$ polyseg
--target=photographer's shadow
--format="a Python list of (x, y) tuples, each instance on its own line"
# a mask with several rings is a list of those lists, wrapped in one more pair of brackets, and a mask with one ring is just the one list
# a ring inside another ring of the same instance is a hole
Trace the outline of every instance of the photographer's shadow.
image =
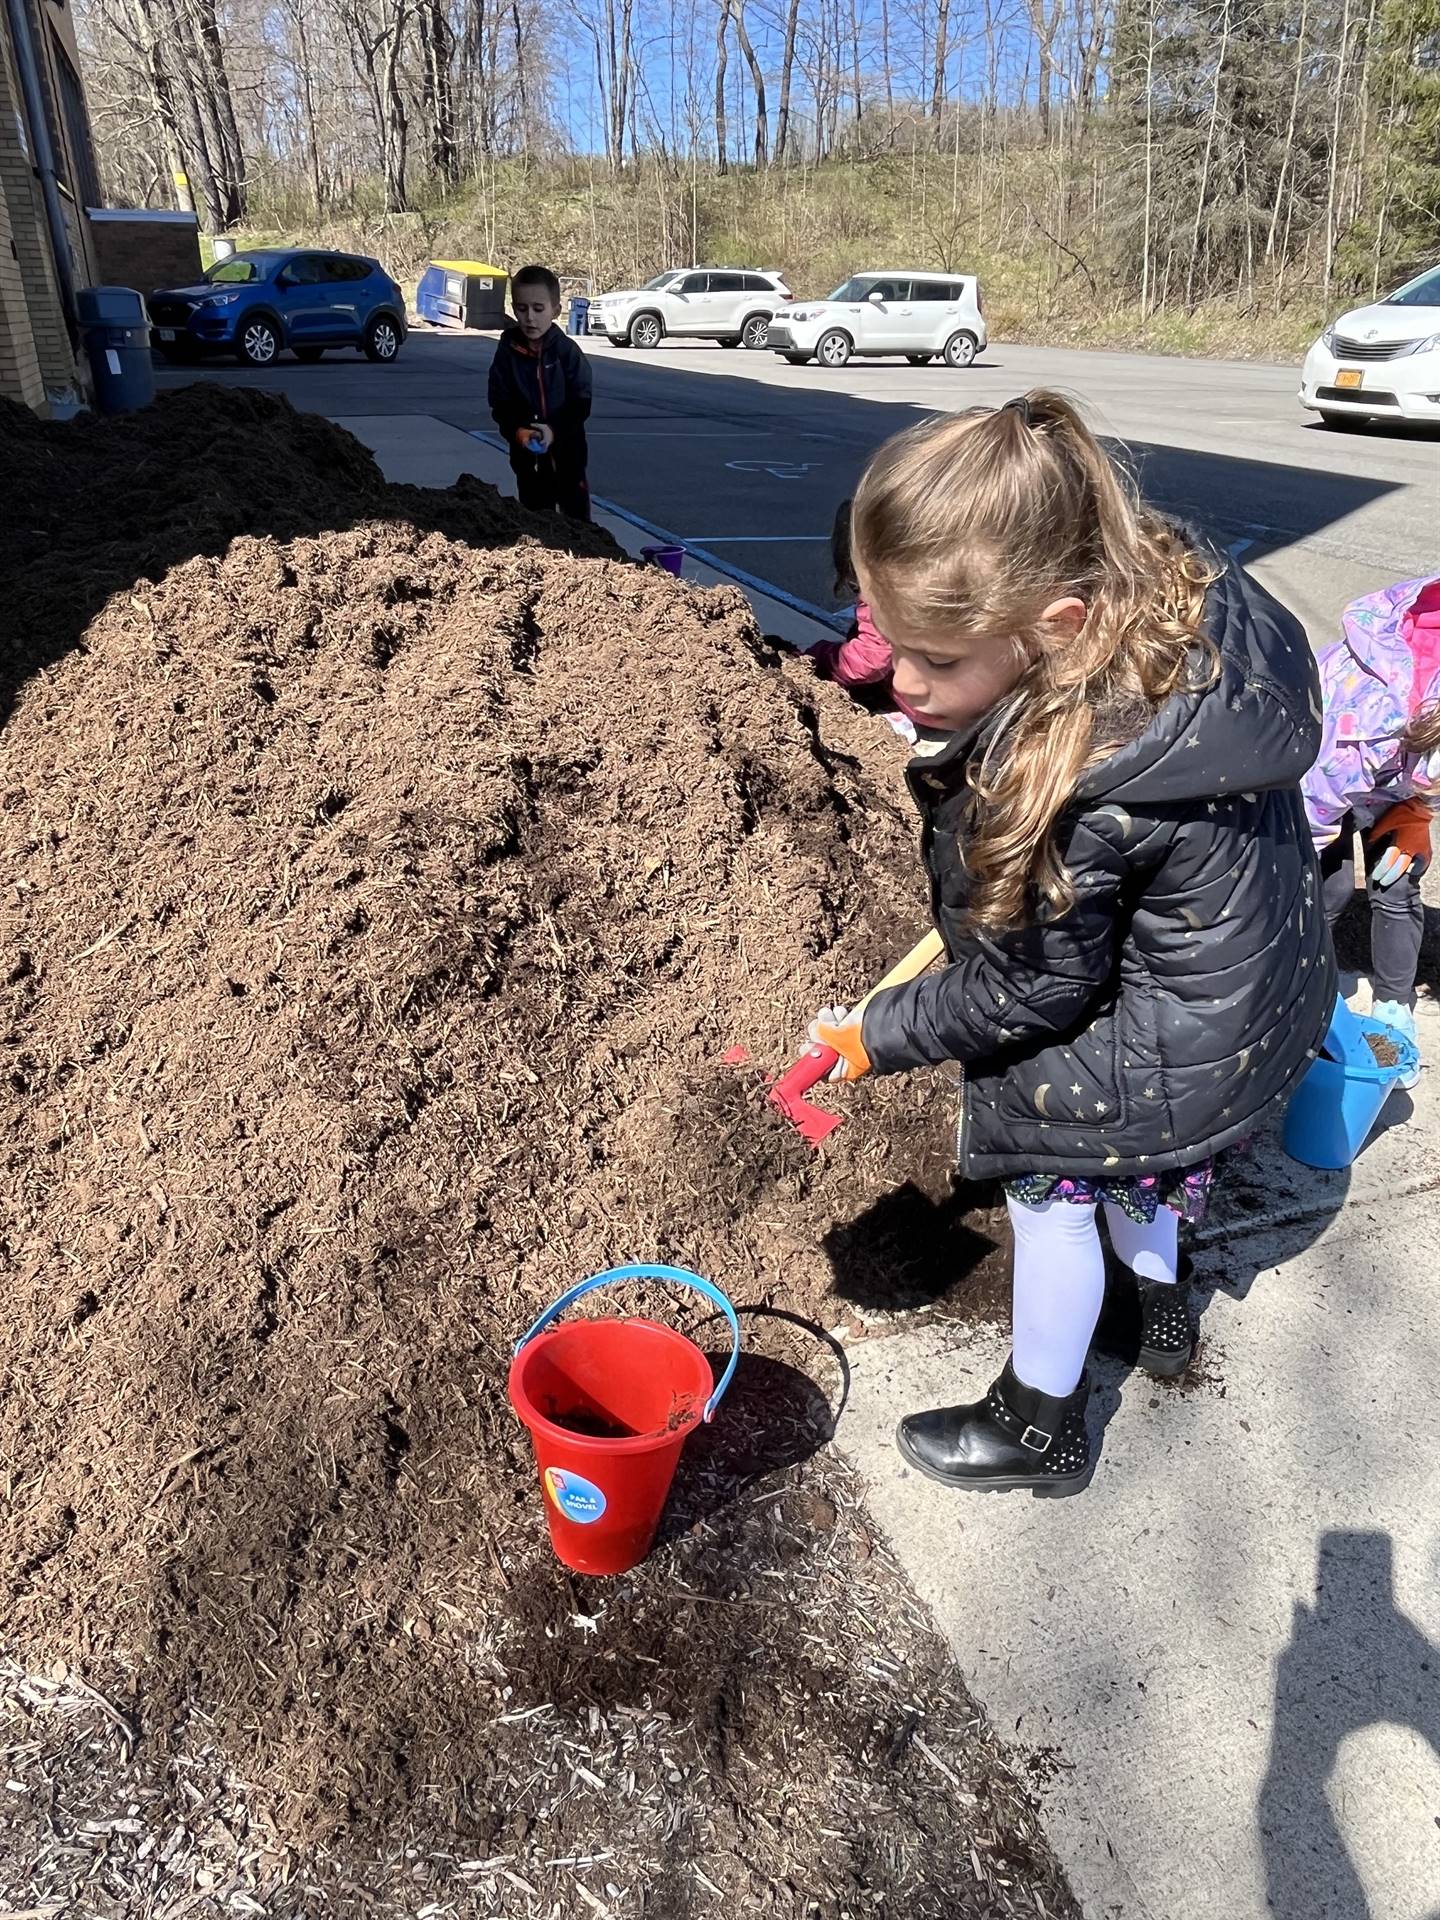
[[(1329, 1788), (1343, 1744), (1351, 1735), (1386, 1727), (1408, 1729), (1428, 1743), (1435, 1767), (1440, 1772), (1440, 1651), (1398, 1607), (1394, 1589), (1393, 1545), (1388, 1535), (1377, 1531), (1331, 1531), (1319, 1545), (1315, 1604), (1295, 1606), (1291, 1640), (1278, 1660), (1269, 1762), (1257, 1805), (1269, 1910), (1281, 1920), (1382, 1920), (1369, 1903)], [(1424, 1831), (1412, 1836), (1415, 1854), (1433, 1853), (1438, 1840), (1427, 1809)], [(1426, 1920), (1440, 1920), (1440, 1906), (1426, 1908)]]

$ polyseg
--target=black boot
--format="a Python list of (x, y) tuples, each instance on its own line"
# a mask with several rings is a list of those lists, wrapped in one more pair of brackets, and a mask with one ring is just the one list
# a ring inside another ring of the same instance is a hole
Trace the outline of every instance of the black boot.
[(929, 1477), (958, 1489), (999, 1490), (1029, 1487), (1038, 1493), (1053, 1494), (1074, 1491), (1089, 1483), (1092, 1465), (1084, 1412), (1090, 1388), (1087, 1376), (1069, 1397), (1051, 1397), (1020, 1381), (1010, 1361), (982, 1401), (909, 1415), (898, 1425), (897, 1442), (903, 1459)]
[(1096, 1348), (1157, 1377), (1170, 1378), (1183, 1374), (1193, 1358), (1196, 1340), (1190, 1314), (1190, 1276), (1184, 1269), (1175, 1283), (1142, 1281), (1128, 1269), (1116, 1265), (1107, 1282), (1105, 1301), (1093, 1341)]

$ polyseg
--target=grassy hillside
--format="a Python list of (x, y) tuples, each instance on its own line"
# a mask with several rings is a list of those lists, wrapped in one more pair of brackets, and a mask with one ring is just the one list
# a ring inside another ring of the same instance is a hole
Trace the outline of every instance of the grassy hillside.
[(898, 155), (803, 169), (692, 175), (649, 162), (618, 177), (586, 164), (503, 163), (461, 192), (429, 198), (422, 212), (388, 216), (367, 206), (363, 193), (350, 213), (317, 222), (300, 206), (272, 207), (266, 225), (236, 236), (240, 242), (321, 242), (373, 252), (407, 283), (434, 257), (479, 257), (512, 268), (529, 259), (545, 260), (580, 289), (634, 284), (664, 267), (692, 262), (780, 268), (801, 296), (820, 296), (858, 268), (909, 265), (979, 273), (991, 330), (1000, 338), (1055, 344), (1123, 347), (1171, 353), (1288, 360), (1300, 354), (1324, 322), (1325, 307), (1309, 289), (1277, 298), (1274, 288), (1145, 315), (1092, 226), (1076, 210), (1095, 204), (1100, 165), (1030, 148), (978, 167), (973, 155)]

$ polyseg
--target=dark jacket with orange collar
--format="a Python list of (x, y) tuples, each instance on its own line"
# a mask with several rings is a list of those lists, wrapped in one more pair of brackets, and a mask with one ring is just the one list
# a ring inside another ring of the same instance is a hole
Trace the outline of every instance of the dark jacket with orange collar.
[(571, 449), (584, 444), (584, 426), (592, 407), (592, 380), (587, 356), (554, 325), (540, 341), (531, 347), (518, 327), (509, 327), (501, 337), (489, 373), (488, 399), (492, 416), (510, 448), (515, 449), (517, 432), (537, 422), (551, 426), (557, 445)]

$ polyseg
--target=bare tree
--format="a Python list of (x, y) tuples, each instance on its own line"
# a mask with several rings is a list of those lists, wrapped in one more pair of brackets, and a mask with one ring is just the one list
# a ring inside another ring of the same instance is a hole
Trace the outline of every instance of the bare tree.
[(715, 77), (714, 84), (715, 111), (714, 116), (717, 173), (724, 175), (729, 171), (727, 110), (725, 86), (728, 63), (728, 31), (731, 15), (732, 0), (719, 0), (719, 14), (716, 32)]
[(780, 91), (775, 150), (776, 162), (783, 162), (787, 156), (791, 126), (791, 94), (796, 61), (796, 52), (801, 0), (789, 0), (785, 18), (784, 46), (782, 58)]
[(756, 168), (763, 169), (768, 165), (769, 132), (765, 80), (763, 67), (758, 59), (747, 29), (745, 13), (745, 0), (733, 0), (734, 15), (737, 39), (750, 73), (755, 99), (754, 156)]

